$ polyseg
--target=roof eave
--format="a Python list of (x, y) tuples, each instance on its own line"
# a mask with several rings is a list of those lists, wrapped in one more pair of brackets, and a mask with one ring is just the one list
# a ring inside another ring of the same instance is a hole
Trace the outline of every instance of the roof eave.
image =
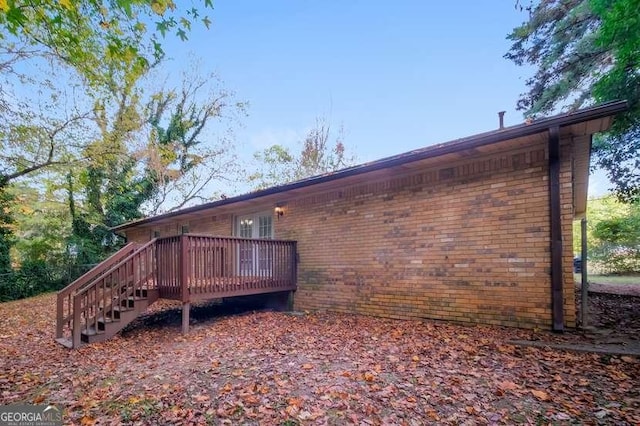
[(466, 150), (539, 133), (553, 126), (564, 127), (585, 121), (593, 120), (617, 114), (627, 109), (627, 101), (616, 101), (594, 107), (538, 120), (530, 124), (522, 124), (495, 131), (476, 135), (436, 145), (352, 167), (330, 174), (321, 175), (283, 185), (183, 209), (127, 223), (111, 228), (115, 232), (169, 218), (259, 198), (349, 177), (374, 171)]

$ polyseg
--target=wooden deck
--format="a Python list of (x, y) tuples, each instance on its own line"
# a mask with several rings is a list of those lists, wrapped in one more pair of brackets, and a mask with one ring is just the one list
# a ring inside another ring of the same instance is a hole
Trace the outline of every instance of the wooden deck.
[(178, 236), (155, 239), (145, 244), (130, 244), (100, 264), (58, 293), (56, 339), (67, 346), (78, 347), (80, 343), (104, 340), (110, 337), (131, 321), (159, 297), (183, 302), (183, 332), (188, 330), (190, 303), (212, 299), (296, 290), (297, 260), (295, 241), (273, 240), (261, 240), (186, 234)]

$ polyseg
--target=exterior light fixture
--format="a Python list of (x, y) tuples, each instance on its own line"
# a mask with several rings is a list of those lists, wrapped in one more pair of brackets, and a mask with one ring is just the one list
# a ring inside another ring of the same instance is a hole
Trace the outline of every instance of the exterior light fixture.
[(278, 219), (282, 216), (284, 215), (284, 209), (282, 206), (278, 205), (276, 205), (275, 210), (274, 208), (275, 213), (278, 218)]

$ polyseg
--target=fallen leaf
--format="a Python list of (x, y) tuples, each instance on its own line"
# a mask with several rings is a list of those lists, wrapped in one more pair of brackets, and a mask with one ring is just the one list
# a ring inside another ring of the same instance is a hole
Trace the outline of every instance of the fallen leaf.
[(595, 417), (599, 419), (603, 419), (605, 417), (609, 414), (609, 411), (605, 409), (602, 409), (594, 413)]
[(371, 382), (375, 380), (375, 376), (373, 373), (369, 372), (365, 372), (363, 376), (364, 380), (368, 382)]
[(80, 424), (83, 426), (92, 426), (96, 424), (96, 420), (92, 417), (88, 416), (83, 416), (81, 419)]
[(499, 383), (498, 387), (502, 390), (515, 390), (519, 388), (519, 387), (516, 383), (509, 381), (503, 381)]
[(538, 390), (531, 390), (531, 393), (538, 399), (542, 401), (546, 401), (550, 400), (550, 397), (546, 392)]

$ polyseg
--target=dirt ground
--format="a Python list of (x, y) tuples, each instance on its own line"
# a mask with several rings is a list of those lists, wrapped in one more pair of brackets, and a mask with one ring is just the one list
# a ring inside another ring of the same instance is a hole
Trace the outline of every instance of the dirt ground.
[(582, 327), (581, 298), (581, 290), (578, 283), (576, 298), (578, 328), (567, 330), (562, 334), (550, 333), (533, 334), (528, 340), (514, 340), (510, 342), (523, 346), (546, 347), (560, 350), (583, 351), (610, 355), (614, 354), (635, 356), (640, 357), (640, 294), (638, 294), (639, 285), (617, 283), (613, 285), (599, 284), (590, 284), (589, 289), (586, 327)]
[[(640, 297), (640, 282), (637, 284), (624, 284), (616, 283), (608, 284), (603, 282), (599, 283), (590, 282), (588, 289), (590, 293), (599, 294), (608, 294), (627, 295)], [(576, 288), (580, 289), (580, 284), (578, 284)]]
[[(624, 285), (618, 284), (612, 285), (589, 283), (588, 312), (587, 326), (584, 331), (577, 331), (577, 333), (597, 344), (610, 345), (618, 344), (636, 350), (640, 353), (640, 285), (628, 284)], [(580, 305), (581, 292), (579, 288), (576, 297), (578, 309), (578, 317), (581, 318)]]
[[(193, 308), (193, 328), (188, 335), (180, 334), (180, 310), (168, 304), (159, 303), (120, 335), (107, 342), (70, 350), (54, 343), (55, 295), (45, 295), (30, 299), (0, 304), (0, 404), (21, 403), (57, 404), (63, 407), (66, 424), (157, 424), (342, 425), (424, 425), (599, 424), (640, 425), (640, 364), (638, 358), (516, 346), (508, 343), (511, 339), (547, 338), (551, 333), (486, 326), (464, 326), (430, 321), (403, 321), (333, 313), (292, 314), (250, 311), (240, 312), (214, 305)], [(595, 308), (620, 312), (620, 300), (607, 297), (593, 298)], [(606, 317), (602, 324), (617, 323), (621, 317)]]

